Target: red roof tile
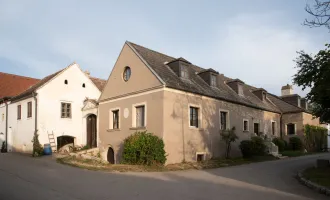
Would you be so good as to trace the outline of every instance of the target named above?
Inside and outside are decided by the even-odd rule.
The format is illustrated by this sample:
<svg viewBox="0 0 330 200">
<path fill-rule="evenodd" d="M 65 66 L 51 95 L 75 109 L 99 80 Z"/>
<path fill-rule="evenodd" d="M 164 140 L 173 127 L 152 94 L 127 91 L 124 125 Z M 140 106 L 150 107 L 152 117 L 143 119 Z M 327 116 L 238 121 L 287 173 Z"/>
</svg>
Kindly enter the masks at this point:
<svg viewBox="0 0 330 200">
<path fill-rule="evenodd" d="M 39 82 L 39 79 L 38 79 L 27 77 L 11 74 L 0 72 L 0 98 L 7 97 L 12 97 L 17 95 L 23 92 L 38 82 Z"/>
<path fill-rule="evenodd" d="M 103 89 L 106 83 L 106 80 L 98 78 L 93 77 L 89 77 L 99 90 L 102 92 Z"/>
</svg>

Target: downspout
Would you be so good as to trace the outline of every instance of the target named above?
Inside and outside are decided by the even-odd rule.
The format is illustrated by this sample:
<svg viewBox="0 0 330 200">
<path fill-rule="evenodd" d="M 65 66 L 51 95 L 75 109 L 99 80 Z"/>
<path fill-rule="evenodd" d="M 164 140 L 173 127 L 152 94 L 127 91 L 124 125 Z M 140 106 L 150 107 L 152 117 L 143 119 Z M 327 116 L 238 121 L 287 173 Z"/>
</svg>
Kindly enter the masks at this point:
<svg viewBox="0 0 330 200">
<path fill-rule="evenodd" d="M 8 104 L 5 100 L 6 108 L 6 118 L 5 133 L 5 143 L 6 149 L 8 152 Z"/>
<path fill-rule="evenodd" d="M 38 120 L 37 113 L 38 104 L 37 97 L 37 93 L 35 92 L 32 93 L 35 103 L 35 129 L 34 134 L 36 135 L 38 130 L 37 129 L 37 118 Z"/>
<path fill-rule="evenodd" d="M 283 133 L 282 135 L 283 132 L 282 127 L 283 129 L 282 122 L 282 115 L 283 115 L 281 112 L 280 117 L 280 136 L 282 140 L 283 138 Z"/>
</svg>

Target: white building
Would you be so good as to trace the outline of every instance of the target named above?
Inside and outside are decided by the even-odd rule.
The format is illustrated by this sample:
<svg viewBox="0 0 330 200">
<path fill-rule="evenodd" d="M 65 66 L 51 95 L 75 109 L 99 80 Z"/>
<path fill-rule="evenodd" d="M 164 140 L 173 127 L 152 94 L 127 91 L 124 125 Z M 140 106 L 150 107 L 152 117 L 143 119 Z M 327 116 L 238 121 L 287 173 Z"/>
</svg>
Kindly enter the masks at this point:
<svg viewBox="0 0 330 200">
<path fill-rule="evenodd" d="M 96 147 L 97 141 L 97 121 L 97 105 L 95 100 L 99 98 L 103 86 L 106 81 L 99 79 L 90 77 L 88 73 L 83 72 L 80 68 L 78 64 L 74 63 L 63 69 L 46 77 L 25 91 L 11 99 L 8 108 L 8 114 L 7 118 L 8 122 L 7 138 L 8 144 L 8 151 L 32 152 L 32 139 L 35 132 L 39 135 L 39 140 L 41 144 L 51 143 L 58 148 L 69 143 L 73 143 L 80 146 L 87 145 L 91 147 Z M 52 136 L 55 140 L 51 140 Z"/>
</svg>

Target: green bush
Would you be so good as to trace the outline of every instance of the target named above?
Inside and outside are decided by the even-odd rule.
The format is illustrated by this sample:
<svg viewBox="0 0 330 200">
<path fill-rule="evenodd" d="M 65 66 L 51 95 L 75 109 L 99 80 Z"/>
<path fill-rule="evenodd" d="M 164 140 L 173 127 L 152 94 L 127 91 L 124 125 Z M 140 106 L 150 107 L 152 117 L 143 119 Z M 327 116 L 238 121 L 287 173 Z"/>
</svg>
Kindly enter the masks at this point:
<svg viewBox="0 0 330 200">
<path fill-rule="evenodd" d="M 327 129 L 323 127 L 321 127 L 310 125 L 308 125 L 308 124 L 304 126 L 305 144 L 307 150 L 310 151 L 322 151 L 322 150 L 327 148 Z"/>
<path fill-rule="evenodd" d="M 303 145 L 302 140 L 298 137 L 291 137 L 289 140 L 289 146 L 291 150 L 295 151 L 299 151 L 303 149 Z"/>
<path fill-rule="evenodd" d="M 256 156 L 265 155 L 266 146 L 264 143 L 263 139 L 257 136 L 253 137 L 252 136 L 251 140 L 245 140 L 241 141 L 240 145 L 239 146 L 241 150 L 243 157 L 249 157 Z"/>
<path fill-rule="evenodd" d="M 148 165 L 159 164 L 163 165 L 166 161 L 166 153 L 164 149 L 164 144 L 163 140 L 156 136 L 151 133 L 147 133 L 147 131 L 142 132 L 137 132 L 132 135 L 128 137 L 124 140 L 123 155 L 123 163 L 130 164 L 135 164 Z"/>
<path fill-rule="evenodd" d="M 286 141 L 280 138 L 275 138 L 271 141 L 277 146 L 278 146 L 279 153 L 280 152 L 281 152 L 285 150 L 286 146 Z"/>
<path fill-rule="evenodd" d="M 240 143 L 239 147 L 244 158 L 248 158 L 253 156 L 253 144 L 251 140 L 244 140 Z"/>
<path fill-rule="evenodd" d="M 256 155 L 264 155 L 266 150 L 266 145 L 264 143 L 263 139 L 257 136 L 253 136 L 255 137 L 251 137 L 251 139 L 253 146 L 253 154 Z"/>
<path fill-rule="evenodd" d="M 43 154 L 43 150 L 44 150 L 39 141 L 38 136 L 39 136 L 38 134 L 34 134 L 32 141 L 33 145 L 33 151 L 32 156 L 35 157 L 42 156 Z"/>
</svg>

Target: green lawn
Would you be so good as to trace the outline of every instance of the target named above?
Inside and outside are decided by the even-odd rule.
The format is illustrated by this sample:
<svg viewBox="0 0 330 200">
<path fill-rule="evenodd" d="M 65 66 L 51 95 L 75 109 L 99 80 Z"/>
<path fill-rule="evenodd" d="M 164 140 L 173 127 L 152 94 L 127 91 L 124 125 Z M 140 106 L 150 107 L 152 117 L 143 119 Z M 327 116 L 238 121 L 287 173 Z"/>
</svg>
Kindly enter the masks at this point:
<svg viewBox="0 0 330 200">
<path fill-rule="evenodd" d="M 330 167 L 324 169 L 316 168 L 313 167 L 308 169 L 303 172 L 303 176 L 307 179 L 317 184 L 330 188 Z"/>
</svg>

